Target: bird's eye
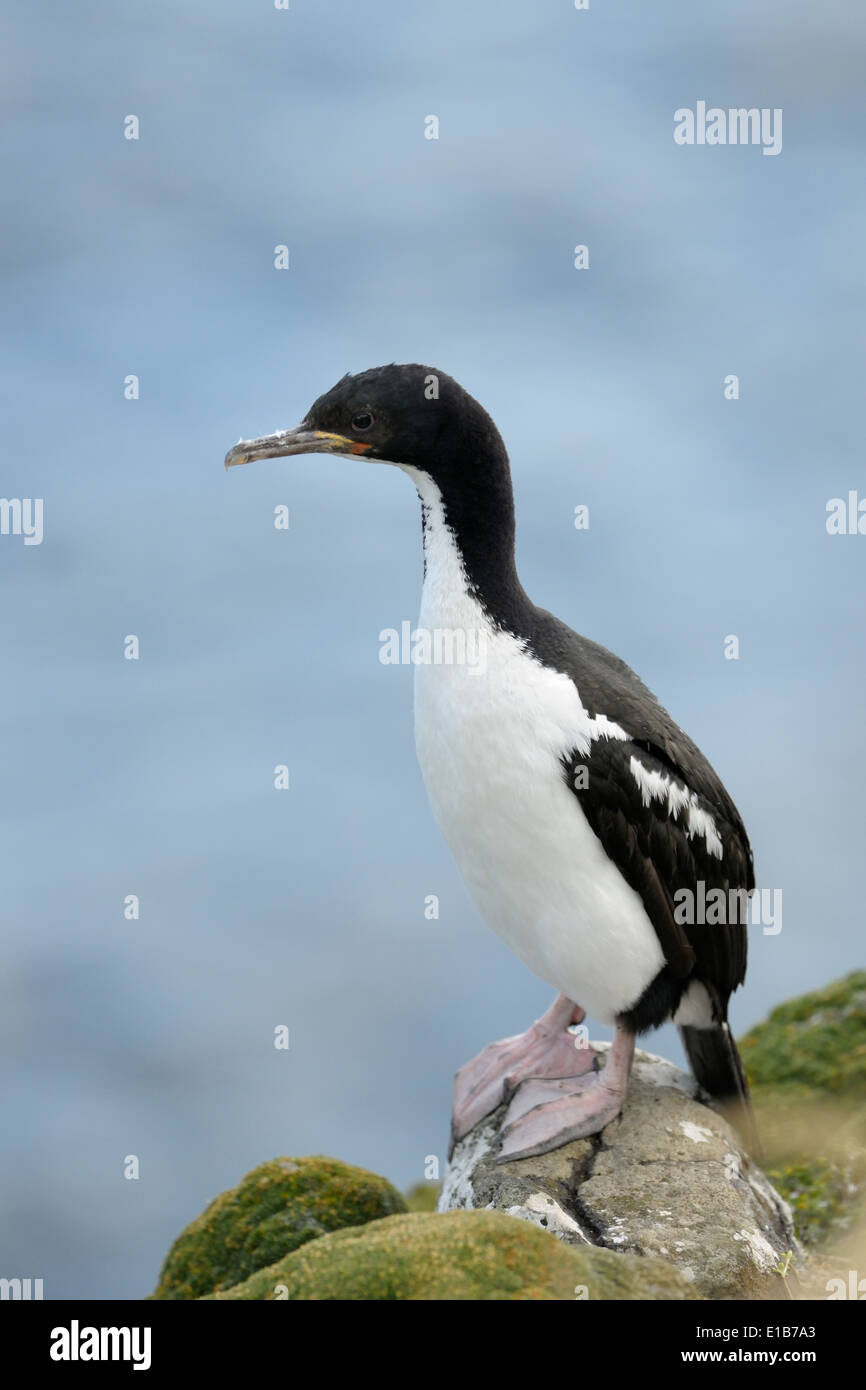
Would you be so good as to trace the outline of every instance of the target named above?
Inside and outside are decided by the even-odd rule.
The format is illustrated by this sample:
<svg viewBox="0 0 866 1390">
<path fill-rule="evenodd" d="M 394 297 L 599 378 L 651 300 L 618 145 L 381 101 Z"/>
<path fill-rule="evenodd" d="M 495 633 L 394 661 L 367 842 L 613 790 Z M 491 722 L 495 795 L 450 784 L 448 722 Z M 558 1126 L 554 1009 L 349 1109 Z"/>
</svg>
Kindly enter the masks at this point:
<svg viewBox="0 0 866 1390">
<path fill-rule="evenodd" d="M 374 416 L 369 410 L 360 412 L 353 417 L 351 423 L 353 430 L 360 432 L 368 431 L 372 426 L 374 422 Z"/>
</svg>

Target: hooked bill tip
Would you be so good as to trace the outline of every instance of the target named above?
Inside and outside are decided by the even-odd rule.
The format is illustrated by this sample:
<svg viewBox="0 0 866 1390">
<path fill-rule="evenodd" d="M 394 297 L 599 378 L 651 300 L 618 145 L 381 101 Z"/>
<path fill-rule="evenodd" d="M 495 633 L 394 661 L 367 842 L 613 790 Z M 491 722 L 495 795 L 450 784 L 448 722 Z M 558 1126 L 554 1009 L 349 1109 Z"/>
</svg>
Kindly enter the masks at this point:
<svg viewBox="0 0 866 1390">
<path fill-rule="evenodd" d="M 245 453 L 243 447 L 246 442 L 243 438 L 239 438 L 238 442 L 226 455 L 224 461 L 224 466 L 226 470 L 233 466 L 246 463 L 248 461 Z"/>
</svg>

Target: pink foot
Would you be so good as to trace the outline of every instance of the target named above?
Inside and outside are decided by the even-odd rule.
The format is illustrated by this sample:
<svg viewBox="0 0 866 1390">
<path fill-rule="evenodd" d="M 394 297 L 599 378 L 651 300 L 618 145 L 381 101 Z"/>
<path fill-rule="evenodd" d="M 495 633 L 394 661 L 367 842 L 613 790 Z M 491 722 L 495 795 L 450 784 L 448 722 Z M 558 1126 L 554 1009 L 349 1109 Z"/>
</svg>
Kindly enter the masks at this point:
<svg viewBox="0 0 866 1390">
<path fill-rule="evenodd" d="M 528 1078 L 516 1091 L 506 1113 L 503 1129 L 503 1143 L 497 1162 L 539 1155 L 571 1141 L 597 1133 L 619 1115 L 625 1097 L 635 1044 L 634 1035 L 618 1025 L 603 1070 L 575 1078 Z"/>
<path fill-rule="evenodd" d="M 523 1034 L 491 1044 L 458 1071 L 455 1081 L 452 1123 L 451 1150 L 479 1121 L 509 1098 L 521 1082 L 530 1077 L 578 1077 L 591 1070 L 596 1062 L 596 1054 L 589 1048 L 575 1045 L 581 1040 L 567 1031 L 571 1024 L 582 1022 L 585 1015 L 580 1007 L 560 994 L 546 1013 Z"/>
</svg>

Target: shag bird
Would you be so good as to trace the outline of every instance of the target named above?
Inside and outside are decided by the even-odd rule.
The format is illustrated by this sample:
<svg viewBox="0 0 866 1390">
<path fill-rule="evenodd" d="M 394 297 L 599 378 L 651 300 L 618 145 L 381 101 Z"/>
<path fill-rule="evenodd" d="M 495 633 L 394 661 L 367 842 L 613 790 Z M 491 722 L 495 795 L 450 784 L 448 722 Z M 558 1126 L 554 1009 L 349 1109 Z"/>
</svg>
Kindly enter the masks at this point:
<svg viewBox="0 0 866 1390">
<path fill-rule="evenodd" d="M 417 753 L 433 811 L 482 916 L 534 973 L 559 992 L 549 1010 L 525 1033 L 488 1046 L 456 1074 L 451 1145 L 507 1100 L 499 1161 L 541 1153 L 572 1139 L 596 1133 L 620 1114 L 638 1035 L 671 1019 L 678 1024 L 696 1080 L 724 1105 L 748 1142 L 755 1143 L 744 1070 L 727 1020 L 728 996 L 745 980 L 747 941 L 744 914 L 708 925 L 679 905 L 706 901 L 714 889 L 740 904 L 754 887 L 752 852 L 739 813 L 712 766 L 625 662 L 530 601 L 516 573 L 514 504 L 507 451 L 492 418 L 452 377 L 424 365 L 391 365 L 344 377 L 316 401 L 298 428 L 240 442 L 226 455 L 226 468 L 259 459 L 317 452 L 393 464 L 413 480 L 422 507 L 424 566 L 419 631 L 466 635 L 474 661 L 435 658 L 414 664 L 414 716 Z M 586 1013 L 616 1030 L 604 1061 L 574 1036 Z"/>
</svg>

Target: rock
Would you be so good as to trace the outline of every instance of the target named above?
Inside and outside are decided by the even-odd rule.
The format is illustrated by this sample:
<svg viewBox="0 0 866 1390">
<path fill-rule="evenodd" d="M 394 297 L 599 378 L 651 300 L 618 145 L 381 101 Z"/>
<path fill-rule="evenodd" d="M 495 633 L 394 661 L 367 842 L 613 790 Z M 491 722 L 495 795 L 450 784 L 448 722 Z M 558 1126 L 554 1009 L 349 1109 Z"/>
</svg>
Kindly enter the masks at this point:
<svg viewBox="0 0 866 1390">
<path fill-rule="evenodd" d="M 866 974 L 860 970 L 818 991 L 793 999 L 775 1009 L 766 1021 L 749 1032 L 739 1044 L 749 1074 L 770 1177 L 792 1207 L 798 1236 L 809 1246 L 828 1249 L 847 1239 L 857 1225 L 866 1226 L 863 1198 L 866 1188 Z"/>
<path fill-rule="evenodd" d="M 404 1198 L 387 1180 L 365 1170 L 326 1157 L 280 1158 L 264 1163 L 247 1174 L 236 1187 L 221 1194 L 177 1238 L 167 1256 L 153 1298 L 159 1300 L 193 1299 L 227 1288 L 320 1236 L 406 1211 Z"/>
<path fill-rule="evenodd" d="M 699 1298 L 694 1288 L 664 1261 L 624 1256 L 590 1246 L 567 1247 L 546 1233 L 498 1212 L 453 1211 L 443 1214 L 413 1212 L 319 1238 L 215 1297 L 236 1300 L 446 1300 L 450 1301 L 531 1300 L 685 1300 Z"/>
<path fill-rule="evenodd" d="M 801 1258 L 788 1207 L 748 1155 L 727 1122 L 704 1102 L 694 1079 L 659 1057 L 638 1051 L 623 1113 L 598 1136 L 573 1142 L 543 1156 L 497 1164 L 498 1132 L 506 1107 L 485 1119 L 456 1147 L 444 1179 L 439 1211 L 491 1207 L 539 1226 L 566 1244 L 585 1251 L 603 1249 L 664 1260 L 707 1298 L 785 1297 L 775 1268 L 789 1251 Z"/>
</svg>

